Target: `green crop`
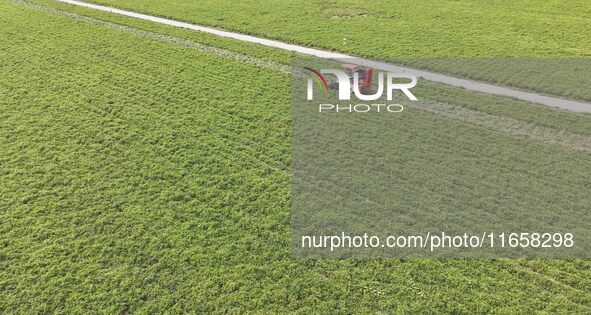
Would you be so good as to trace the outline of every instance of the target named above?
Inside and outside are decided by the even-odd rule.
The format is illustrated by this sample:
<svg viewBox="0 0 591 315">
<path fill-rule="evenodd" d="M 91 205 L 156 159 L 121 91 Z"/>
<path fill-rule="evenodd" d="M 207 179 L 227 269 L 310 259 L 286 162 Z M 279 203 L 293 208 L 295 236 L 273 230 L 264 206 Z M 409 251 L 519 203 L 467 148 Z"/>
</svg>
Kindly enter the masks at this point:
<svg viewBox="0 0 591 315">
<path fill-rule="evenodd" d="M 591 56 L 591 43 L 588 38 L 591 28 L 588 22 L 591 15 L 591 10 L 587 1 L 553 1 L 541 3 L 533 0 L 484 2 L 480 1 L 418 1 L 350 0 L 322 1 L 311 0 L 297 1 L 256 1 L 208 0 L 190 1 L 126 0 L 92 0 L 94 2 L 207 25 L 318 47 L 379 59 L 395 59 L 409 57 L 562 57 Z"/>
<path fill-rule="evenodd" d="M 392 61 L 401 64 L 565 97 L 590 101 L 591 97 L 589 90 L 591 66 L 591 48 L 589 39 L 591 12 L 585 1 L 554 2 L 520 1 L 485 3 L 478 1 L 445 2 L 437 1 L 391 1 L 375 0 L 369 1 L 349 0 L 332 2 L 318 1 L 299 1 L 295 3 L 283 1 L 156 1 L 97 0 L 93 2 L 250 34 L 376 59 Z"/>
<path fill-rule="evenodd" d="M 591 303 L 591 263 L 587 260 L 297 260 L 290 258 L 290 77 L 286 74 L 237 57 L 199 49 L 167 39 L 101 25 L 0 0 L 0 313 L 115 313 L 252 312 L 423 313 L 437 310 L 454 313 L 515 312 L 586 313 Z M 420 152 L 438 154 L 447 162 L 463 161 L 476 186 L 482 173 L 474 154 L 485 154 L 492 170 L 516 171 L 518 182 L 506 189 L 520 189 L 531 180 L 540 180 L 522 199 L 540 205 L 553 191 L 569 197 L 555 205 L 583 207 L 588 199 L 590 156 L 579 148 L 515 135 L 500 127 L 492 131 L 471 121 L 469 116 L 453 117 L 413 108 L 401 131 L 410 138 L 398 145 L 409 149 L 409 157 Z M 539 126 L 557 131 L 559 136 L 588 136 L 589 117 L 526 104 L 515 112 L 491 103 L 480 108 L 471 103 L 453 105 L 519 123 L 520 129 Z M 269 50 L 156 26 L 149 30 L 202 42 L 239 53 L 262 58 Z M 438 180 L 450 181 L 457 169 L 437 166 L 433 154 L 418 162 L 423 178 L 433 169 L 444 172 Z M 288 55 L 275 51 L 267 61 L 274 65 L 288 59 Z M 502 187 L 499 181 L 483 186 L 483 193 L 498 193 Z M 130 26 L 152 28 L 145 23 L 121 18 L 116 21 Z M 554 171 L 530 173 L 532 167 L 555 166 Z M 455 91 L 451 90 L 432 97 L 442 103 Z M 494 162 L 495 147 L 511 149 Z M 411 140 L 412 129 L 421 130 L 422 141 Z M 512 200 L 521 198 L 518 190 L 509 195 Z M 410 178 L 408 185 L 416 187 L 418 178 Z M 574 185 L 567 175 L 577 173 Z M 459 148 L 452 152 L 444 146 Z"/>
</svg>

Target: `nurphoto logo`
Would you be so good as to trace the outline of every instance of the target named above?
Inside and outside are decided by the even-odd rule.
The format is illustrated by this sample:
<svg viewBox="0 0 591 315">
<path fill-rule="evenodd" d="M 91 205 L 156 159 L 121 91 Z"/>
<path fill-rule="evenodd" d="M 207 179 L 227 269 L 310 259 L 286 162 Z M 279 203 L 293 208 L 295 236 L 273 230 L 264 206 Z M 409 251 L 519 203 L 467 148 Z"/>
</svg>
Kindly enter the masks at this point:
<svg viewBox="0 0 591 315">
<path fill-rule="evenodd" d="M 409 90 L 417 85 L 417 78 L 413 75 L 389 72 L 379 72 L 374 76 L 377 80 L 377 86 L 375 89 L 371 86 L 374 79 L 373 69 L 369 68 L 364 69 L 359 66 L 351 64 L 343 64 L 341 69 L 322 69 L 318 70 L 307 67 L 303 67 L 312 74 L 307 80 L 307 100 L 310 101 L 314 100 L 314 78 L 321 83 L 317 84 L 327 92 L 336 89 L 339 101 L 350 101 L 353 94 L 356 99 L 363 101 L 374 101 L 382 98 L 385 89 L 386 93 L 386 100 L 391 102 L 394 98 L 394 90 L 400 90 L 410 101 L 417 101 L 416 96 Z M 389 104 L 381 103 L 371 104 L 365 103 L 331 104 L 323 103 L 318 105 L 319 112 L 333 111 L 338 112 L 365 112 L 374 111 L 401 112 L 405 108 L 400 104 Z M 411 82 L 399 83 L 400 79 L 405 79 Z"/>
</svg>

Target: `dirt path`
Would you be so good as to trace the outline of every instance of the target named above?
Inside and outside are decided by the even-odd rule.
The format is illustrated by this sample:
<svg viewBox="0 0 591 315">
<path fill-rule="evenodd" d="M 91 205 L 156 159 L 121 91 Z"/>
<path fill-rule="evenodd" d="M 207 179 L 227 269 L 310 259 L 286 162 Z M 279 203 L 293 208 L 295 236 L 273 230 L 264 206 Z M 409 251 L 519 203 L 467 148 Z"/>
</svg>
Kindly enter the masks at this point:
<svg viewBox="0 0 591 315">
<path fill-rule="evenodd" d="M 453 86 L 461 87 L 470 90 L 490 94 L 506 96 L 531 102 L 577 112 L 591 113 L 591 104 L 583 102 L 564 99 L 563 98 L 544 95 L 495 85 L 476 81 L 458 78 L 438 73 L 398 66 L 388 63 L 374 61 L 344 54 L 311 48 L 253 36 L 177 21 L 115 8 L 87 3 L 75 0 L 55 0 L 57 1 L 74 5 L 116 14 L 150 21 L 171 26 L 194 30 L 219 36 L 285 50 L 297 52 L 302 54 L 341 61 L 351 62 L 349 58 L 356 58 L 359 65 L 371 67 L 382 71 L 401 72 L 414 75 L 429 81 L 438 82 Z"/>
</svg>

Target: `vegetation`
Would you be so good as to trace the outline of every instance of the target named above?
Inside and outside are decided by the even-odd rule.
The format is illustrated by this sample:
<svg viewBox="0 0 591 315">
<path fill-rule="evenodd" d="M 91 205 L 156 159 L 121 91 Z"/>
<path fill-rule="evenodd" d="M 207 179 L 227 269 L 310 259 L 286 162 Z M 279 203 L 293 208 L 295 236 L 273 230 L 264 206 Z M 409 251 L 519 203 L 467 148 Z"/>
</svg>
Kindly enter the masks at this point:
<svg viewBox="0 0 591 315">
<path fill-rule="evenodd" d="M 403 57 L 556 57 L 591 56 L 591 44 L 588 39 L 591 28 L 587 22 L 591 14 L 588 4 L 585 0 L 564 2 L 556 1 L 542 3 L 530 0 L 493 2 L 469 1 L 446 2 L 438 1 L 417 1 L 349 0 L 323 1 L 306 0 L 295 2 L 270 0 L 260 1 L 205 0 L 200 1 L 114 0 L 94 0 L 93 2 L 208 25 L 319 47 L 380 59 L 395 59 Z"/>
<path fill-rule="evenodd" d="M 518 1 L 496 2 L 466 1 L 454 2 L 428 1 L 419 3 L 415 1 L 351 0 L 327 1 L 300 1 L 296 3 L 283 1 L 219 1 L 91 0 L 93 2 L 206 25 L 347 53 L 357 56 L 393 61 L 406 65 L 561 96 L 591 101 L 591 93 L 587 87 L 591 84 L 591 46 L 587 36 L 591 31 L 588 21 L 591 17 L 591 13 L 585 1 L 555 2 Z"/>
<path fill-rule="evenodd" d="M 167 38 L 106 26 L 12 2 L 0 1 L 0 256 L 0 313 L 153 313 L 262 311 L 266 312 L 421 313 L 434 311 L 461 313 L 511 312 L 586 313 L 591 305 L 591 262 L 587 260 L 300 260 L 290 258 L 290 77 L 273 66 L 289 60 L 289 54 L 122 18 L 93 13 L 95 17 L 116 22 L 142 30 L 206 44 L 237 53 L 265 59 L 271 67 L 212 50 L 205 50 Z M 432 152 L 448 161 L 460 161 L 475 180 L 482 174 L 474 153 L 485 154 L 492 166 L 516 172 L 519 185 L 540 179 L 535 188 L 550 187 L 569 198 L 569 205 L 586 205 L 591 163 L 586 152 L 567 146 L 553 145 L 500 130 L 493 131 L 456 119 L 417 109 L 409 111 L 409 123 L 400 126 L 402 134 L 410 135 L 416 129 L 425 141 L 400 143 L 413 152 Z M 481 108 L 470 103 L 456 106 L 566 133 L 588 136 L 589 117 L 526 104 L 514 112 L 490 102 Z M 436 166 L 433 154 L 416 166 L 427 167 L 421 174 L 428 179 L 429 171 L 440 172 L 442 182 L 453 177 L 454 168 Z M 542 205 L 548 191 L 530 188 L 523 197 L 518 189 L 509 195 Z M 557 171 L 531 173 L 532 167 L 558 165 Z M 495 147 L 512 149 L 494 161 Z M 482 188 L 494 195 L 501 181 Z M 459 149 L 453 155 L 444 147 L 453 145 Z"/>
</svg>

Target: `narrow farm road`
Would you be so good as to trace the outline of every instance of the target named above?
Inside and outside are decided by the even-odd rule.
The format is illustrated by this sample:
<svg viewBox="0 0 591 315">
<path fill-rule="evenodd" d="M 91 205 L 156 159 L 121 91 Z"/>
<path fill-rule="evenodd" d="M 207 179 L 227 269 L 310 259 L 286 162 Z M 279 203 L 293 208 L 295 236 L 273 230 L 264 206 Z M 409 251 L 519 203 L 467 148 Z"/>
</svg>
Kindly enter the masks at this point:
<svg viewBox="0 0 591 315">
<path fill-rule="evenodd" d="M 194 30 L 219 36 L 266 46 L 313 56 L 351 63 L 350 58 L 356 58 L 358 65 L 370 67 L 379 70 L 411 74 L 429 81 L 437 82 L 470 90 L 490 94 L 512 97 L 517 99 L 572 111 L 574 112 L 591 113 L 591 104 L 579 101 L 570 100 L 558 97 L 544 95 L 476 81 L 454 77 L 434 72 L 399 66 L 390 63 L 380 62 L 339 53 L 316 49 L 248 35 L 198 25 L 114 8 L 73 0 L 55 0 L 60 2 L 116 14 L 150 21 L 171 26 Z"/>
</svg>

